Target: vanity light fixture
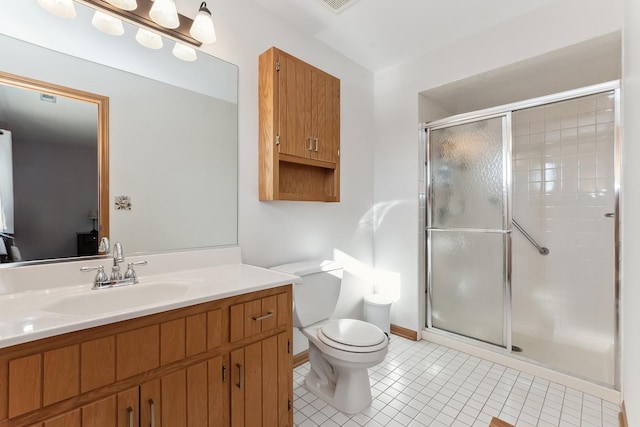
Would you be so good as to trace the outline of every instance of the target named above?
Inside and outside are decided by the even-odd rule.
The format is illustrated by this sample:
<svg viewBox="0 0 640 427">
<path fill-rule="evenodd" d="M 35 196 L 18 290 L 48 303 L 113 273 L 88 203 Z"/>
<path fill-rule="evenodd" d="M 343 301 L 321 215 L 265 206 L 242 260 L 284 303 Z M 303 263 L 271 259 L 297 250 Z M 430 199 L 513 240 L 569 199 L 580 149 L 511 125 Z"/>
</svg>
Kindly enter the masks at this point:
<svg viewBox="0 0 640 427">
<path fill-rule="evenodd" d="M 149 14 L 150 18 L 155 22 L 165 28 L 174 29 L 178 27 L 180 23 L 176 7 L 174 0 L 155 0 Z"/>
<path fill-rule="evenodd" d="M 204 43 L 212 43 L 216 41 L 216 35 L 211 12 L 207 7 L 206 1 L 201 3 L 197 14 L 194 20 L 177 13 L 175 0 L 75 0 L 96 10 L 92 20 L 93 25 L 101 31 L 113 35 L 119 35 L 124 33 L 124 28 L 120 19 L 140 27 L 134 38 L 142 45 L 152 49 L 159 49 L 163 47 L 162 35 L 176 42 L 172 51 L 175 56 L 186 61 L 194 61 L 197 57 L 194 47 L 199 47 Z M 73 0 L 37 0 L 41 7 L 48 11 L 57 15 L 71 18 L 76 16 Z"/>
<path fill-rule="evenodd" d="M 143 28 L 139 28 L 136 34 L 135 38 L 138 43 L 145 47 L 152 49 L 159 49 L 163 47 L 163 42 L 161 36 L 153 32 L 147 30 Z"/>
<path fill-rule="evenodd" d="M 207 7 L 206 2 L 202 2 L 190 30 L 191 36 L 201 42 L 207 44 L 213 43 L 217 40 L 211 13 Z"/>
<path fill-rule="evenodd" d="M 118 36 L 124 34 L 124 29 L 123 24 L 121 20 L 114 17 L 103 12 L 97 10 L 94 14 L 91 21 L 94 27 L 99 30 L 107 34 L 112 35 Z"/>
<path fill-rule="evenodd" d="M 176 42 L 172 52 L 176 57 L 184 61 L 191 62 L 196 60 L 197 58 L 195 50 L 191 47 L 178 42 Z"/>
<path fill-rule="evenodd" d="M 76 12 L 73 0 L 37 0 L 38 4 L 44 9 L 49 12 L 57 16 L 65 18 L 76 18 Z"/>
</svg>

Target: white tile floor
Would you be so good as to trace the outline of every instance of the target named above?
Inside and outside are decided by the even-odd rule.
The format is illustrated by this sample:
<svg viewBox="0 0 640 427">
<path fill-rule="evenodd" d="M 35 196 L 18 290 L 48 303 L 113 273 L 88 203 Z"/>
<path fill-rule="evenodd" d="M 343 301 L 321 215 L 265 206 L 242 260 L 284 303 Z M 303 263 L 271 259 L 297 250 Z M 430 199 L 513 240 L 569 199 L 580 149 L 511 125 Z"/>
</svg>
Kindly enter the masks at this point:
<svg viewBox="0 0 640 427">
<path fill-rule="evenodd" d="M 416 342 L 393 336 L 388 355 L 383 363 L 370 370 L 373 399 L 371 406 L 361 413 L 351 416 L 339 412 L 307 391 L 304 386 L 304 377 L 309 370 L 309 364 L 305 363 L 294 370 L 294 424 L 299 427 L 318 426 L 328 427 L 341 426 L 353 427 L 368 426 L 432 426 L 487 427 L 493 415 L 518 427 L 578 426 L 601 427 L 618 427 L 619 406 L 600 399 L 546 380 L 436 344 L 425 341 Z"/>
</svg>

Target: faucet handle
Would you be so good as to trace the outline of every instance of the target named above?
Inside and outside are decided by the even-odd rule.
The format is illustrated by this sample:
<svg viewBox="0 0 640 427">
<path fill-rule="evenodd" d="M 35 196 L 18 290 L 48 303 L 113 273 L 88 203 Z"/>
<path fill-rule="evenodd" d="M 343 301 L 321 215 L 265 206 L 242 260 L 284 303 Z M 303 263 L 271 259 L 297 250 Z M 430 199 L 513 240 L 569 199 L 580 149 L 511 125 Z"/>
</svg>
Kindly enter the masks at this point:
<svg viewBox="0 0 640 427">
<path fill-rule="evenodd" d="M 82 267 L 80 270 L 84 272 L 92 271 L 96 271 L 97 269 L 97 273 L 94 280 L 94 288 L 98 287 L 102 284 L 109 282 L 109 278 L 105 272 L 104 273 L 104 268 L 101 264 L 100 266 L 92 267 Z"/>
<path fill-rule="evenodd" d="M 142 260 L 144 261 L 130 262 L 128 263 L 128 267 L 126 271 L 125 272 L 124 277 L 125 279 L 130 278 L 134 279 L 134 283 L 138 282 L 137 278 L 137 274 L 133 268 L 133 266 L 140 265 L 145 265 L 148 263 L 146 260 Z"/>
</svg>

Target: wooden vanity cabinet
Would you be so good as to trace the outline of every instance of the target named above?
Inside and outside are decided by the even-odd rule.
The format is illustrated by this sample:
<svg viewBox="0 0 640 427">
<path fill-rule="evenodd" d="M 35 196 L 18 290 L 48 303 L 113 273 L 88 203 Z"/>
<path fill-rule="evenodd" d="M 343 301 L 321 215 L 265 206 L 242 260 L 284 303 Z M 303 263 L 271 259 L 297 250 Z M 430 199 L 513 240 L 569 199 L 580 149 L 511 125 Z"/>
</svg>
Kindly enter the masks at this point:
<svg viewBox="0 0 640 427">
<path fill-rule="evenodd" d="M 291 311 L 291 286 L 287 285 L 63 335 L 19 345 L 0 350 L 0 427 L 134 427 L 293 426 L 292 394 Z"/>
<path fill-rule="evenodd" d="M 272 47 L 261 55 L 259 60 L 259 200 L 299 200 L 337 202 L 340 198 L 340 80 L 335 77 L 276 48 Z"/>
</svg>

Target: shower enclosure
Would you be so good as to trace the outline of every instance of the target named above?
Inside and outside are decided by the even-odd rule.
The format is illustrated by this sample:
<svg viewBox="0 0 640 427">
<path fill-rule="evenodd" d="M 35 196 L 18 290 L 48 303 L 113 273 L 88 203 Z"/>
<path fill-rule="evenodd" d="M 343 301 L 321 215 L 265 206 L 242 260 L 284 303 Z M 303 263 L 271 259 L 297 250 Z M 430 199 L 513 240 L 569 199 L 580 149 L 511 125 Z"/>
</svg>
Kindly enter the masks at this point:
<svg viewBox="0 0 640 427">
<path fill-rule="evenodd" d="M 468 339 L 544 366 L 612 388 L 618 388 L 617 360 L 618 356 L 618 219 L 619 168 L 618 129 L 619 82 L 599 85 L 427 123 L 422 128 L 422 145 L 425 157 L 421 217 L 424 234 L 424 275 L 426 294 L 426 327 L 435 332 Z"/>
</svg>

